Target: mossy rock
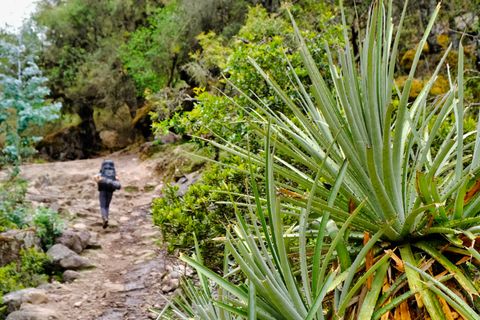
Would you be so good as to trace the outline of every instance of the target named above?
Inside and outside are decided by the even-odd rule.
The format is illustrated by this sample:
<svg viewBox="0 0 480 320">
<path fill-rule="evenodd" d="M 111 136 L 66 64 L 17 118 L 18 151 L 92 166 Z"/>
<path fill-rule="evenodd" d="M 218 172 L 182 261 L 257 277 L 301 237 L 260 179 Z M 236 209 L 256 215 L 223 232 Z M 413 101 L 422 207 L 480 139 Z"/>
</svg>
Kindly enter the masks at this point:
<svg viewBox="0 0 480 320">
<path fill-rule="evenodd" d="M 42 137 L 66 130 L 66 129 L 79 126 L 82 122 L 82 118 L 76 113 L 63 113 L 57 120 L 47 123 L 41 127 L 33 125 L 28 128 L 25 134 L 31 136 L 40 136 Z"/>
<path fill-rule="evenodd" d="M 96 130 L 99 134 L 103 146 L 109 149 L 116 149 L 125 147 L 131 143 L 134 135 L 132 121 L 132 119 L 128 105 L 125 104 L 115 110 L 112 108 L 104 108 L 94 107 L 93 118 Z"/>
<path fill-rule="evenodd" d="M 57 160 L 70 160 L 82 158 L 86 157 L 85 151 L 90 143 L 83 138 L 84 136 L 83 129 L 79 126 L 72 126 L 60 129 L 47 135 L 38 143 L 36 147 L 39 152 Z"/>
<path fill-rule="evenodd" d="M 117 131 L 130 130 L 132 127 L 132 119 L 128 105 L 124 104 L 115 110 L 112 108 L 107 108 L 93 107 L 93 118 L 96 130 L 99 132 L 106 130 L 112 130 Z"/>
</svg>

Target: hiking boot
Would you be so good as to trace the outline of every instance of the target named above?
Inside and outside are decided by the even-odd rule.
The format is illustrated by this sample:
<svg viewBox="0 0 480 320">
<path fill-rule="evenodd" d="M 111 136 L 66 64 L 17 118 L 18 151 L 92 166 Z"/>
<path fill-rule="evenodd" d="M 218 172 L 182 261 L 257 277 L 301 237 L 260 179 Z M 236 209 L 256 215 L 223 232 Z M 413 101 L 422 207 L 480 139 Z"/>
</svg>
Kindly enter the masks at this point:
<svg viewBox="0 0 480 320">
<path fill-rule="evenodd" d="M 103 229 L 106 229 L 108 226 L 108 219 L 103 219 L 103 227 L 102 225 Z"/>
</svg>

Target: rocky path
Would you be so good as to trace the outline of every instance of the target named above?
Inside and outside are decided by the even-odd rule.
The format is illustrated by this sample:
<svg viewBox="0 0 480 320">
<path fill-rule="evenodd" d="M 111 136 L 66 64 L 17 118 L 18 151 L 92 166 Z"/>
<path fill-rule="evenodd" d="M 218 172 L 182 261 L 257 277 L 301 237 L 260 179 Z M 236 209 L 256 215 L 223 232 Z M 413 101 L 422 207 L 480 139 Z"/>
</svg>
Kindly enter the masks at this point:
<svg viewBox="0 0 480 320">
<path fill-rule="evenodd" d="M 22 166 L 22 176 L 29 181 L 28 198 L 36 204 L 42 204 L 59 211 L 70 229 L 90 231 L 94 247 L 86 250 L 81 254 L 95 264 L 94 268 L 81 271 L 79 278 L 70 283 L 60 283 L 56 282 L 43 286 L 47 294 L 48 302 L 38 307 L 53 311 L 56 318 L 61 319 L 96 320 L 144 319 L 155 318 L 148 309 L 162 306 L 165 302 L 162 295 L 177 288 L 178 276 L 185 271 L 178 261 L 168 257 L 157 244 L 160 237 L 159 231 L 153 226 L 149 212 L 151 200 L 159 195 L 163 183 L 152 174 L 155 163 L 141 161 L 134 155 L 119 155 L 110 157 L 115 161 L 118 175 L 122 183 L 122 190 L 115 192 L 111 206 L 110 225 L 106 230 L 102 229 L 98 205 L 98 193 L 91 177 L 98 172 L 102 159 L 95 159 L 28 165 Z"/>
</svg>

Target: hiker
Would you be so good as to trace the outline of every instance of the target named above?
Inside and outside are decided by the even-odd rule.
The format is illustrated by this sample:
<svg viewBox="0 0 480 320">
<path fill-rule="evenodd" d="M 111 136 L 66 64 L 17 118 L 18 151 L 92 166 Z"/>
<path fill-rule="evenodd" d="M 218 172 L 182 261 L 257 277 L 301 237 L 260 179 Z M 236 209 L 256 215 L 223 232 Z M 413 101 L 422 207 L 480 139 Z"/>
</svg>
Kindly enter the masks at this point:
<svg viewBox="0 0 480 320">
<path fill-rule="evenodd" d="M 103 229 L 107 228 L 108 224 L 109 214 L 109 208 L 112 197 L 114 191 L 120 189 L 121 185 L 116 174 L 114 163 L 112 160 L 103 160 L 100 171 L 97 175 L 94 176 L 94 179 L 98 186 L 101 214 L 103 223 L 102 225 Z"/>
</svg>

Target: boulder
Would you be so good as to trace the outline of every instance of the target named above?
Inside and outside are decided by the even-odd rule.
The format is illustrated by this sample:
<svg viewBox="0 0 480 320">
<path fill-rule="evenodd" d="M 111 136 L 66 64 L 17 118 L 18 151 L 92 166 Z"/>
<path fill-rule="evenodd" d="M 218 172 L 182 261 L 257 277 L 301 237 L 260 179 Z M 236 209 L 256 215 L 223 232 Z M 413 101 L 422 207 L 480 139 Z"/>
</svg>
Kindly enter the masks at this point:
<svg viewBox="0 0 480 320">
<path fill-rule="evenodd" d="M 92 147 L 92 138 L 89 139 L 90 132 L 82 127 L 82 125 L 78 125 L 60 129 L 45 136 L 37 145 L 37 149 L 42 154 L 46 154 L 53 159 L 60 160 L 70 160 L 84 158 L 86 155 L 84 151 Z"/>
<path fill-rule="evenodd" d="M 59 320 L 61 319 L 57 312 L 48 308 L 36 305 L 26 304 L 22 304 L 21 309 L 12 313 L 10 313 L 6 319 L 9 320 Z"/>
<path fill-rule="evenodd" d="M 68 282 L 66 283 L 72 282 L 80 277 L 80 273 L 73 270 L 67 270 L 63 273 L 62 277 L 64 282 Z"/>
<path fill-rule="evenodd" d="M 20 307 L 23 303 L 38 304 L 48 303 L 48 298 L 45 291 L 41 289 L 33 288 L 27 288 L 17 291 L 11 292 L 3 296 L 3 302 L 7 307 L 8 312 L 13 312 L 20 309 Z"/>
<path fill-rule="evenodd" d="M 106 107 L 101 108 L 97 107 L 94 107 L 93 118 L 96 130 L 99 134 L 99 136 L 104 147 L 111 149 L 118 149 L 126 146 L 132 142 L 133 134 L 133 128 L 132 117 L 128 105 L 124 104 L 118 108 Z"/>
<path fill-rule="evenodd" d="M 56 238 L 56 243 L 62 244 L 77 253 L 81 253 L 85 249 L 89 243 L 90 237 L 90 233 L 86 230 L 65 230 L 60 237 Z"/>
<path fill-rule="evenodd" d="M 93 264 L 87 259 L 78 255 L 78 254 L 71 250 L 67 247 L 62 244 L 56 244 L 47 251 L 47 255 L 51 258 L 53 263 L 65 269 L 72 269 L 74 270 L 86 268 L 93 267 Z"/>
<path fill-rule="evenodd" d="M 17 261 L 19 259 L 20 251 L 23 249 L 35 248 L 41 251 L 40 238 L 36 234 L 34 229 L 24 229 L 20 230 L 10 230 L 6 232 L 0 233 L 0 267 L 5 265 L 13 261 Z"/>
</svg>

